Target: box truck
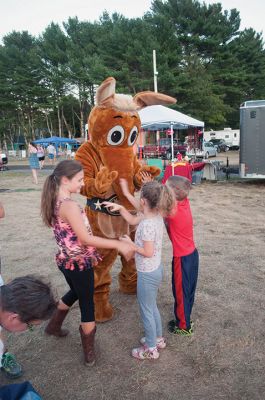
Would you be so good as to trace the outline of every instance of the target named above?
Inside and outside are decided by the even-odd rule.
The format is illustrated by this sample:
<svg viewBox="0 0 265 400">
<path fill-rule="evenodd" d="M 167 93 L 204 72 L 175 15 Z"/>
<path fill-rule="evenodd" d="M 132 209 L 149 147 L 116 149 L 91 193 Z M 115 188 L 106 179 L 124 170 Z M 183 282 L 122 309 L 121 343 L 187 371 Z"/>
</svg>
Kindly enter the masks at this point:
<svg viewBox="0 0 265 400">
<path fill-rule="evenodd" d="M 265 100 L 256 100 L 254 101 L 245 101 L 240 107 L 240 139 L 239 168 L 240 177 L 245 178 L 265 178 Z"/>
</svg>

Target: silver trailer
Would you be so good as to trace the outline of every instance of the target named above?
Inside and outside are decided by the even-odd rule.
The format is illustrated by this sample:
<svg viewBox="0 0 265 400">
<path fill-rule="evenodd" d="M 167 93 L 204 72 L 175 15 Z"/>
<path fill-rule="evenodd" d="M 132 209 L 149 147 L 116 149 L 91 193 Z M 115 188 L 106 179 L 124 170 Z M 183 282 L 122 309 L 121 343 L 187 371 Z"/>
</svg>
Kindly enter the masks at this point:
<svg viewBox="0 0 265 400">
<path fill-rule="evenodd" d="M 254 101 L 247 101 L 240 106 L 240 143 L 239 172 L 241 178 L 265 178 L 265 100 L 258 100 Z"/>
</svg>

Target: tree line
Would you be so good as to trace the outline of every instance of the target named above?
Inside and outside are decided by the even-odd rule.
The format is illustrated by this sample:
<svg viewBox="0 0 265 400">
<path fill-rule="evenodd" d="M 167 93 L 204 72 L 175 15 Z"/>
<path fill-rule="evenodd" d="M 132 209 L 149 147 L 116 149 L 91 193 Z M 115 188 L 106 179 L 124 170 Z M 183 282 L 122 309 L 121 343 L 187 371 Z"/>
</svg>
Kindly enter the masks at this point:
<svg viewBox="0 0 265 400">
<path fill-rule="evenodd" d="M 265 98 L 265 56 L 264 45 L 261 34 L 252 29 L 240 30 L 240 13 L 237 9 L 223 10 L 220 3 L 207 5 L 196 0 L 154 0 L 150 10 L 141 18 L 128 19 L 117 13 L 110 15 L 105 11 L 97 22 L 79 21 L 77 17 L 70 18 L 61 26 L 52 22 L 39 37 L 34 37 L 26 31 L 18 32 L 14 31 L 4 37 L 0 50 L 0 143 L 12 144 L 20 136 L 24 137 L 26 142 L 37 137 L 53 135 L 75 137 L 84 136 L 84 127 L 89 113 L 94 104 L 94 96 L 97 85 L 109 75 L 117 79 L 117 92 L 133 94 L 143 90 L 154 90 L 152 53 L 154 48 L 157 54 L 158 90 L 178 99 L 175 109 L 204 121 L 207 129 L 214 129 L 226 127 L 239 128 L 239 107 L 242 101 Z"/>
</svg>

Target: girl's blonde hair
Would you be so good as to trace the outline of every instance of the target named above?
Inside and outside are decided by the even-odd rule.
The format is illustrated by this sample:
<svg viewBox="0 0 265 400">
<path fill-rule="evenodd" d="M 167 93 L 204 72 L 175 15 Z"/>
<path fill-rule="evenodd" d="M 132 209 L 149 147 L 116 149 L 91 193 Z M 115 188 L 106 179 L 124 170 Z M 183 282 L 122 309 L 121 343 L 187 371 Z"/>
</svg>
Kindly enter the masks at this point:
<svg viewBox="0 0 265 400">
<path fill-rule="evenodd" d="M 64 160 L 59 163 L 54 170 L 52 174 L 47 177 L 44 184 L 41 199 L 41 214 L 44 224 L 50 227 L 52 226 L 55 214 L 55 208 L 57 199 L 58 191 L 61 181 L 62 177 L 67 177 L 65 178 L 71 179 L 79 172 L 82 170 L 82 165 L 78 161 L 70 160 Z"/>
<path fill-rule="evenodd" d="M 175 205 L 175 197 L 173 192 L 167 185 L 163 185 L 156 181 L 146 182 L 142 187 L 141 192 L 141 198 L 146 199 L 151 210 L 157 209 L 161 214 L 164 217 L 172 213 Z"/>
</svg>

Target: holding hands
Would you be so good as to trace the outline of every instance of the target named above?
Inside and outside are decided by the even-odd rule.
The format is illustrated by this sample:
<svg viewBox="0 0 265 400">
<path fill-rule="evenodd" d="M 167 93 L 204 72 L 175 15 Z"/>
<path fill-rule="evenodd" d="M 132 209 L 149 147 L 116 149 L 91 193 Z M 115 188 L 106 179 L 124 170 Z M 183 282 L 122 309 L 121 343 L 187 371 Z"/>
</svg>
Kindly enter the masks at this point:
<svg viewBox="0 0 265 400">
<path fill-rule="evenodd" d="M 128 235 L 124 235 L 118 239 L 121 241 L 129 244 L 133 244 L 135 249 L 135 245 L 134 243 Z"/>
<path fill-rule="evenodd" d="M 128 261 L 133 258 L 134 258 L 135 250 L 135 246 L 133 242 L 131 240 L 130 242 L 124 241 L 120 239 L 118 244 L 117 247 L 118 251 L 122 254 L 127 261 Z"/>
</svg>

